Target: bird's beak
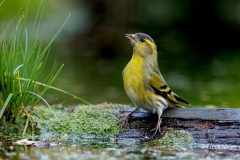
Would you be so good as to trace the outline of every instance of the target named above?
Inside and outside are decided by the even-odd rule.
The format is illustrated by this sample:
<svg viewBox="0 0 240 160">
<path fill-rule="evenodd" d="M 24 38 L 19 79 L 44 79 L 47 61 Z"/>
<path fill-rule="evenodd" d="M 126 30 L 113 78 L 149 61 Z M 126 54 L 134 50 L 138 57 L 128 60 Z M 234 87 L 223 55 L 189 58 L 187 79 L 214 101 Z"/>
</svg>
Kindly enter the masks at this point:
<svg viewBox="0 0 240 160">
<path fill-rule="evenodd" d="M 125 38 L 126 36 L 130 41 L 133 45 L 134 44 L 137 43 L 137 39 L 136 34 L 125 34 Z"/>
<path fill-rule="evenodd" d="M 131 39 L 135 40 L 136 38 L 136 34 L 125 34 L 125 38 L 126 37 L 131 40 Z"/>
</svg>

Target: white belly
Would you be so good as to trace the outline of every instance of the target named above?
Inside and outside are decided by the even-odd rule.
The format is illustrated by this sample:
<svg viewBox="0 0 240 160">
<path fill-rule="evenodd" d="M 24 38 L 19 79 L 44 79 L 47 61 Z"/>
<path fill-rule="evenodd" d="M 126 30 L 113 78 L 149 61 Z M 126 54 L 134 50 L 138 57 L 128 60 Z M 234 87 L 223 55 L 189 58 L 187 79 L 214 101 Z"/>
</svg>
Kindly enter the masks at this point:
<svg viewBox="0 0 240 160">
<path fill-rule="evenodd" d="M 166 99 L 159 95 L 152 94 L 150 98 L 149 96 L 147 99 L 151 99 L 150 101 L 146 102 L 145 103 L 140 100 L 138 96 L 132 88 L 129 89 L 127 94 L 133 103 L 134 103 L 137 108 L 141 108 L 148 111 L 152 113 L 158 113 L 158 110 L 160 110 L 164 111 L 168 106 L 168 101 Z"/>
</svg>

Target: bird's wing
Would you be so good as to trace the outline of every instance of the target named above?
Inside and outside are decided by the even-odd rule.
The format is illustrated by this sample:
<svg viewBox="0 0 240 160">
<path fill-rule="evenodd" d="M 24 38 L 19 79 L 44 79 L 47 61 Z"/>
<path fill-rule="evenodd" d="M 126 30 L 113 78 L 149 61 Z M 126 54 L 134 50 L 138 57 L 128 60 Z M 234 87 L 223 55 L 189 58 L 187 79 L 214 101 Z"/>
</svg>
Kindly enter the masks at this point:
<svg viewBox="0 0 240 160">
<path fill-rule="evenodd" d="M 178 100 L 179 101 L 186 104 L 191 105 L 190 103 L 180 97 L 176 94 L 170 90 L 170 88 L 166 83 L 163 78 L 160 72 L 156 72 L 150 75 L 150 79 L 149 81 L 150 85 L 153 89 L 155 93 L 161 95 L 165 98 L 169 100 L 171 102 L 175 104 L 178 104 Z M 182 106 L 181 107 L 182 109 Z"/>
<path fill-rule="evenodd" d="M 155 93 L 160 95 L 167 99 L 173 103 L 178 103 L 178 102 L 173 94 L 172 93 L 174 92 L 171 92 L 170 88 L 166 83 L 161 75 L 162 74 L 159 74 L 155 72 L 156 73 L 154 73 L 150 75 L 150 79 L 149 81 L 150 85 L 153 89 Z"/>
</svg>

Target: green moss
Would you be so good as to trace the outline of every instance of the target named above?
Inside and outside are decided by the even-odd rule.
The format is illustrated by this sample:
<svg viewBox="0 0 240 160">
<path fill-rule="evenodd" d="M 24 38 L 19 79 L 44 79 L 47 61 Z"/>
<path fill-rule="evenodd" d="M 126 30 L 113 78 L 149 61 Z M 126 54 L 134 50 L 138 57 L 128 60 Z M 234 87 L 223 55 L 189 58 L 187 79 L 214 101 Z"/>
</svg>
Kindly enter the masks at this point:
<svg viewBox="0 0 240 160">
<path fill-rule="evenodd" d="M 194 146 L 195 142 L 193 138 L 187 131 L 181 130 L 177 130 L 169 129 L 161 139 L 157 139 L 147 142 L 146 145 L 148 147 L 153 147 L 170 148 L 194 148 Z"/>
<path fill-rule="evenodd" d="M 54 112 L 61 122 L 61 125 L 58 121 L 53 115 L 48 108 L 44 107 L 40 107 L 35 111 L 38 116 L 34 116 L 34 120 L 39 122 L 41 128 L 50 131 L 61 134 L 72 133 L 81 135 L 94 136 L 104 136 L 111 137 L 117 135 L 120 131 L 120 127 L 118 124 L 120 116 L 120 112 L 124 105 L 111 104 L 103 103 L 105 104 L 93 105 L 80 105 L 68 110 L 74 110 L 73 112 L 69 112 L 65 110 L 54 109 Z"/>
<path fill-rule="evenodd" d="M 4 121 L 4 119 L 1 119 L 0 122 L 0 140 L 3 139 L 12 140 L 16 140 L 21 138 L 25 138 L 29 135 L 35 134 L 39 134 L 39 130 L 40 129 L 36 128 L 36 123 L 31 124 L 29 121 L 28 126 L 27 128 L 24 136 L 22 136 L 23 131 L 26 124 L 26 117 L 21 117 L 19 116 L 15 121 L 14 123 Z"/>
</svg>

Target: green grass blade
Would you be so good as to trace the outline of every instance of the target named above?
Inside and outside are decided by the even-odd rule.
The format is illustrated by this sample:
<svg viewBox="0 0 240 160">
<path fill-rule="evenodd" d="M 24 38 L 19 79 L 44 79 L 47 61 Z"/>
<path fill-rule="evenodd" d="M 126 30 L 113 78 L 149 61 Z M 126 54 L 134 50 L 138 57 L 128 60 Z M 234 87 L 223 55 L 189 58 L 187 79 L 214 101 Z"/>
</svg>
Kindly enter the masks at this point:
<svg viewBox="0 0 240 160">
<path fill-rule="evenodd" d="M 47 124 L 44 119 L 36 113 L 33 111 L 33 115 L 34 114 L 46 125 L 50 128 L 51 128 L 49 124 L 48 126 L 48 122 Z"/>
<path fill-rule="evenodd" d="M 0 6 L 6 1 L 4 0 L 0 3 Z"/>
<path fill-rule="evenodd" d="M 86 104 L 91 105 L 91 103 L 87 102 L 87 101 L 79 97 L 64 90 L 57 88 L 58 87 L 49 86 L 49 88 L 50 88 L 63 93 L 71 96 L 85 103 Z M 34 83 L 45 87 L 49 85 L 39 82 L 33 81 Z M 20 78 L 20 80 L 27 81 L 30 79 Z"/>
<path fill-rule="evenodd" d="M 10 100 L 13 95 L 14 94 L 10 93 L 5 102 L 1 110 L 0 115 L 0 120 L 2 116 Z"/>
<path fill-rule="evenodd" d="M 23 67 L 23 64 L 22 64 L 18 66 L 14 71 L 13 75 L 15 76 L 18 70 L 22 67 Z"/>
<path fill-rule="evenodd" d="M 49 104 L 48 104 L 46 100 L 37 94 L 33 92 L 29 91 L 25 91 L 25 92 L 30 93 L 38 97 L 45 102 L 45 103 L 49 108 L 53 114 L 55 118 L 59 121 L 60 124 L 63 124 L 61 122 L 56 115 Z"/>
</svg>

